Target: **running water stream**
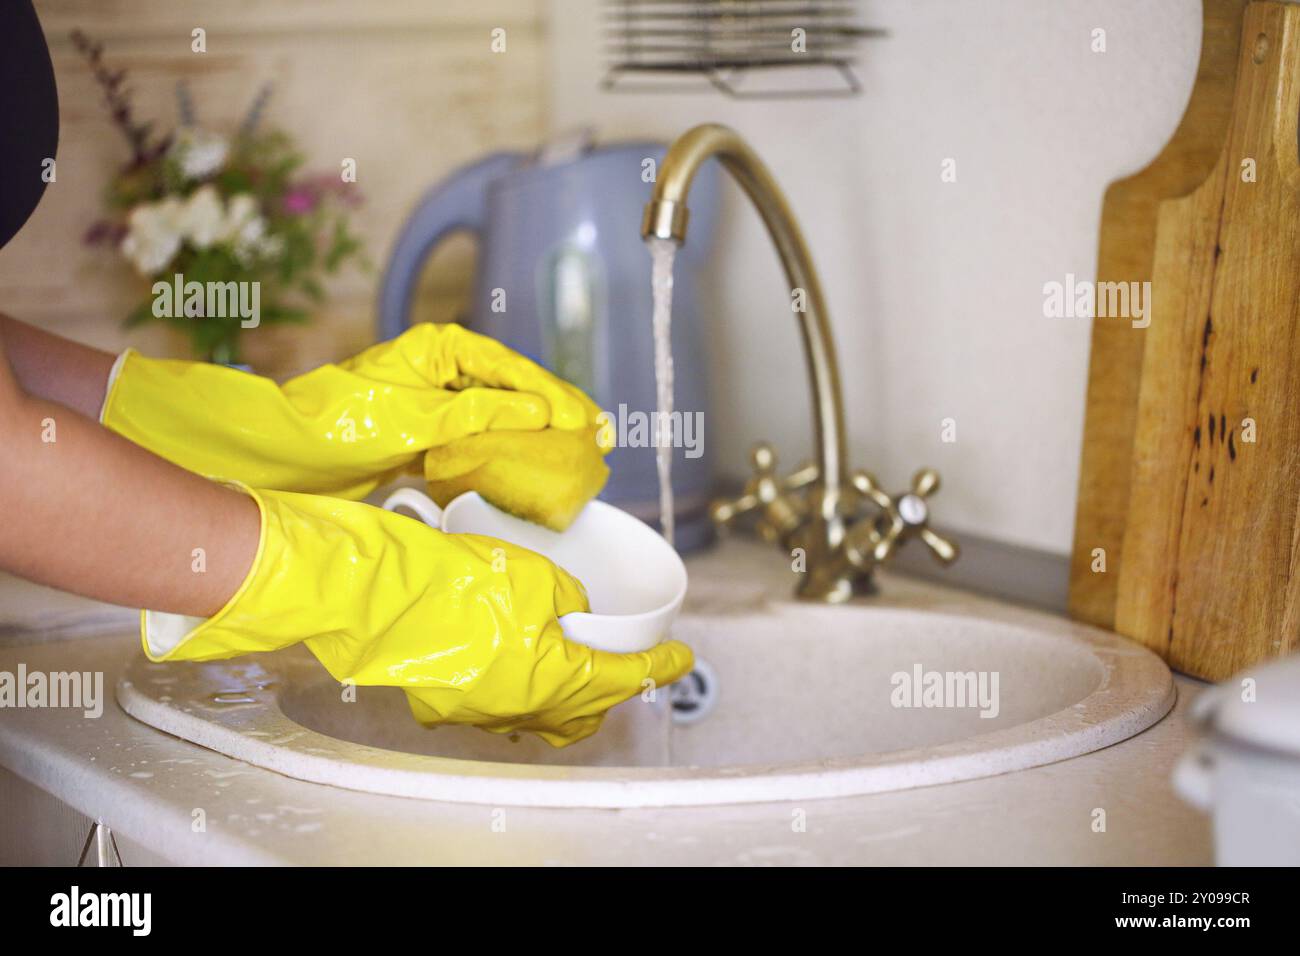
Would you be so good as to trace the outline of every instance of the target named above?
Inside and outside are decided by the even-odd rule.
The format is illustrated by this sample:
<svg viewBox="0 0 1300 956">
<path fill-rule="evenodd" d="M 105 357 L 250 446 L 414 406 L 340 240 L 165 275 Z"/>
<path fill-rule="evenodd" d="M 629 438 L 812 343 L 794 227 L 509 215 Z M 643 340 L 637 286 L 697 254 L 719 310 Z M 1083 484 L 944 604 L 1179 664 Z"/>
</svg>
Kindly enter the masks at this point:
<svg viewBox="0 0 1300 956">
<path fill-rule="evenodd" d="M 653 430 L 659 486 L 661 532 L 670 545 L 674 543 L 674 505 L 671 475 L 673 448 L 673 432 L 672 419 L 674 398 L 673 363 L 671 348 L 671 313 L 673 282 L 673 265 L 678 243 L 670 239 L 651 237 L 646 240 L 652 260 L 654 361 L 657 401 L 657 411 Z"/>
</svg>

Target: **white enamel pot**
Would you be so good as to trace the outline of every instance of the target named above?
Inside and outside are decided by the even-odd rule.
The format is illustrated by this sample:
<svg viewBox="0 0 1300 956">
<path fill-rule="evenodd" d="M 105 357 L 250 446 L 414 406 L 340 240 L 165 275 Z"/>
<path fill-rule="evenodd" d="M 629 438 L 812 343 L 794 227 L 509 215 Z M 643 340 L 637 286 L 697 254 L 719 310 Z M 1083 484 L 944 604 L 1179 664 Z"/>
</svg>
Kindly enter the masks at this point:
<svg viewBox="0 0 1300 956">
<path fill-rule="evenodd" d="M 1199 736 L 1175 768 L 1174 787 L 1185 800 L 1212 815 L 1216 863 L 1223 866 L 1300 866 L 1300 654 L 1249 670 L 1204 692 L 1195 704 L 1191 715 Z"/>
</svg>

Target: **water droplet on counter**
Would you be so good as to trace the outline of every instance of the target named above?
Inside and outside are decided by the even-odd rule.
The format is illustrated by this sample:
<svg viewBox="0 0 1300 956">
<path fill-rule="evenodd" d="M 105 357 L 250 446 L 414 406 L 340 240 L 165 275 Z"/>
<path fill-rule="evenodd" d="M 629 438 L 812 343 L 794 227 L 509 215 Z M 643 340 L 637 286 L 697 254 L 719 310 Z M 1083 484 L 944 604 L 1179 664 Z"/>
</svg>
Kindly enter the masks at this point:
<svg viewBox="0 0 1300 956">
<path fill-rule="evenodd" d="M 258 703 L 245 688 L 238 690 L 227 690 L 215 692 L 209 695 L 207 699 L 212 703 L 219 705 L 252 704 Z"/>
</svg>

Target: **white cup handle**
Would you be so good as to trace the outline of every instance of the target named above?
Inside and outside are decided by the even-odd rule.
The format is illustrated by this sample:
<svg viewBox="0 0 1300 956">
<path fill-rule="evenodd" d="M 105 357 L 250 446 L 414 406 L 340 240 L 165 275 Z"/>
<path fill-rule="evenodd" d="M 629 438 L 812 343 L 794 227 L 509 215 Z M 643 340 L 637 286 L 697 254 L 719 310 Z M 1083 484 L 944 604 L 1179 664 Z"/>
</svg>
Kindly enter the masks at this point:
<svg viewBox="0 0 1300 956">
<path fill-rule="evenodd" d="M 405 508 L 413 512 L 422 520 L 433 528 L 441 530 L 442 526 L 443 510 L 429 497 L 415 488 L 399 488 L 388 496 L 382 506 L 385 510 L 395 511 L 399 508 Z"/>
</svg>

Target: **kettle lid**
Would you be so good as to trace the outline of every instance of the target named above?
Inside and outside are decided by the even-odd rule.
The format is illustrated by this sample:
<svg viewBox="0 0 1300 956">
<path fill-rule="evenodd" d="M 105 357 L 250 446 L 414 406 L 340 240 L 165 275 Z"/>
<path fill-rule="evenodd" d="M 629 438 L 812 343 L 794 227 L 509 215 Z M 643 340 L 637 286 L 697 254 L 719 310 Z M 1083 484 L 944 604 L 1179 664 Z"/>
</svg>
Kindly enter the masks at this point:
<svg viewBox="0 0 1300 956">
<path fill-rule="evenodd" d="M 590 126 L 581 126 L 560 132 L 541 145 L 537 151 L 535 161 L 538 166 L 547 167 L 562 165 L 577 160 L 591 151 L 595 143 L 595 129 Z"/>
</svg>

